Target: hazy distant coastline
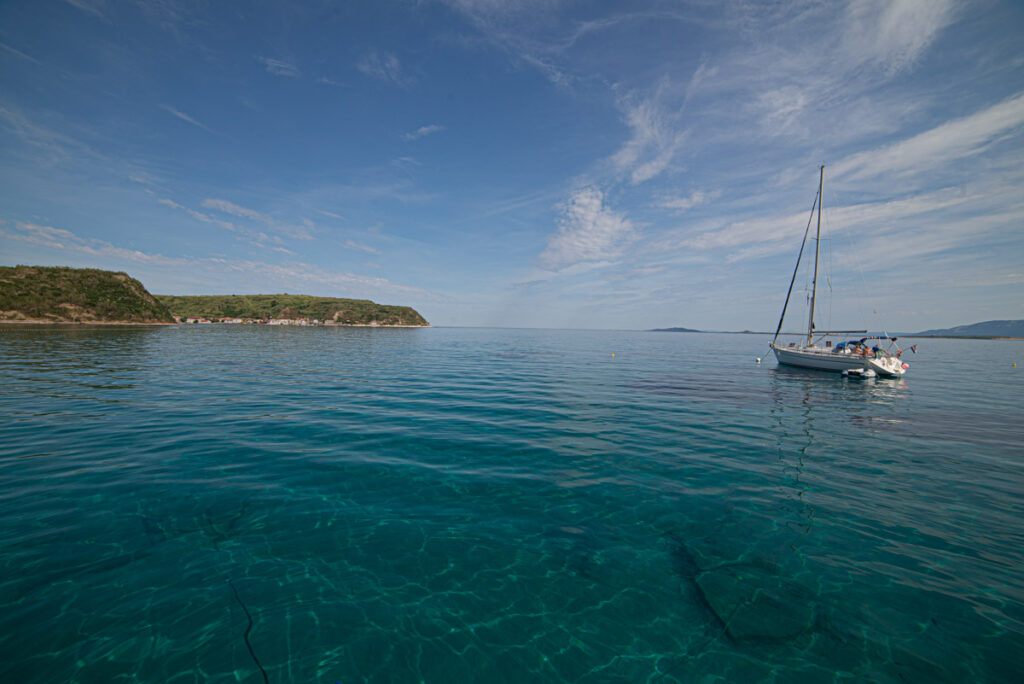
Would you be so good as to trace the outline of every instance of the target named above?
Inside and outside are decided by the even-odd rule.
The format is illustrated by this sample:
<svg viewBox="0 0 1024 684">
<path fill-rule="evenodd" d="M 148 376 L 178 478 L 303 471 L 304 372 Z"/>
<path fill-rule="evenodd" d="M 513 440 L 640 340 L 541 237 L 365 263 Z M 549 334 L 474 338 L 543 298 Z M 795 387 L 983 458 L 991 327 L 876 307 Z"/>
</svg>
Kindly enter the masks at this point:
<svg viewBox="0 0 1024 684">
<path fill-rule="evenodd" d="M 913 338 L 985 339 L 1002 340 L 1024 340 L 1024 320 L 994 320 L 944 329 L 938 329 L 912 333 L 888 333 L 894 337 Z M 699 333 L 742 334 L 753 335 L 774 335 L 773 331 L 755 331 L 751 330 L 735 331 L 708 331 L 678 327 L 650 329 L 646 332 L 676 332 Z M 806 332 L 783 332 L 782 335 L 796 335 L 805 336 Z M 884 333 L 869 333 L 876 336 Z"/>
</svg>

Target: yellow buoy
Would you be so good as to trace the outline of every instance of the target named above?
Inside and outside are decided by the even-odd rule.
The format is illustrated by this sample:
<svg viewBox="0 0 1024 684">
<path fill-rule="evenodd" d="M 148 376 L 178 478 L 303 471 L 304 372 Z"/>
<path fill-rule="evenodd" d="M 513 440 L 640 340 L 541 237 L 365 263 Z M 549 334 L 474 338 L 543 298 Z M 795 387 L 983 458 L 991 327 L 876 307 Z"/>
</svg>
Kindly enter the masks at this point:
<svg viewBox="0 0 1024 684">
<path fill-rule="evenodd" d="M 615 355 L 615 353 L 612 353 L 611 356 L 614 357 Z"/>
</svg>

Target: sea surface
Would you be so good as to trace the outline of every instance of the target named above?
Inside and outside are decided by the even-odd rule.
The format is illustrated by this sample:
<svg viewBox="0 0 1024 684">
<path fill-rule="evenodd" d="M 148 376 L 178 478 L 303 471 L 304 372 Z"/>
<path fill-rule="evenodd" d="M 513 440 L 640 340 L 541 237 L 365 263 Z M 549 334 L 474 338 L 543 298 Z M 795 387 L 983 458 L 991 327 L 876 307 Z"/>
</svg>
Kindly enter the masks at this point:
<svg viewBox="0 0 1024 684">
<path fill-rule="evenodd" d="M 777 368 L 764 336 L 459 328 L 67 327 L 0 325 L 0 682 L 834 682 L 1020 682 L 1024 660 L 1024 342 L 921 339 L 905 379 L 861 382 L 826 373 Z"/>
</svg>

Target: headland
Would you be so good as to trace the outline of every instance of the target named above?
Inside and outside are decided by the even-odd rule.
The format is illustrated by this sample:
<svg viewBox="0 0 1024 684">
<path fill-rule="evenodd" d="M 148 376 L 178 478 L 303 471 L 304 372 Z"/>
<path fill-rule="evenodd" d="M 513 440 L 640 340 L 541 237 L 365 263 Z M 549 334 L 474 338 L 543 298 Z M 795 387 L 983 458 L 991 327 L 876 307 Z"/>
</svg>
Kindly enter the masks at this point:
<svg viewBox="0 0 1024 684">
<path fill-rule="evenodd" d="M 378 304 L 369 300 L 287 294 L 255 295 L 201 295 L 197 296 L 153 295 L 138 281 L 125 273 L 86 268 L 20 266 L 0 266 L 0 321 L 7 323 L 59 323 L 121 325 L 163 325 L 179 323 L 381 327 L 429 327 L 427 320 L 411 307 Z"/>
</svg>

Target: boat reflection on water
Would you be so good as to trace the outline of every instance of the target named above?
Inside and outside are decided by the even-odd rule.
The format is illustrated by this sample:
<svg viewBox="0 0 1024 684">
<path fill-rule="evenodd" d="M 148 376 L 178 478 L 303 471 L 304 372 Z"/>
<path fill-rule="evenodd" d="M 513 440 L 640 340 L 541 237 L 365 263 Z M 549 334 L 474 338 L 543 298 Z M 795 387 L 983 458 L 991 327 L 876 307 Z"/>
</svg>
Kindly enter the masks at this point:
<svg viewBox="0 0 1024 684">
<path fill-rule="evenodd" d="M 908 385 L 904 377 L 852 379 L 832 373 L 780 365 L 772 371 L 769 382 L 772 405 L 770 410 L 779 462 L 784 471 L 783 486 L 797 493 L 796 500 L 807 507 L 805 518 L 813 520 L 813 511 L 805 496 L 805 467 L 819 461 L 818 470 L 845 469 L 845 459 L 851 458 L 861 465 L 870 460 L 868 443 L 882 433 L 889 436 L 908 430 L 905 402 L 900 401 L 907 396 Z"/>
<path fill-rule="evenodd" d="M 904 376 L 894 377 L 866 377 L 838 376 L 834 373 L 779 364 L 773 371 L 771 383 L 773 399 L 776 403 L 797 398 L 803 399 L 801 405 L 808 407 L 815 405 L 827 406 L 834 409 L 836 402 L 856 401 L 894 401 L 904 396 L 909 384 Z"/>
</svg>

